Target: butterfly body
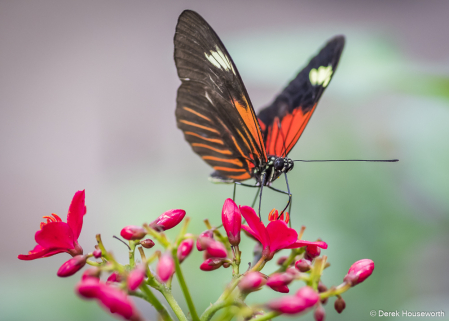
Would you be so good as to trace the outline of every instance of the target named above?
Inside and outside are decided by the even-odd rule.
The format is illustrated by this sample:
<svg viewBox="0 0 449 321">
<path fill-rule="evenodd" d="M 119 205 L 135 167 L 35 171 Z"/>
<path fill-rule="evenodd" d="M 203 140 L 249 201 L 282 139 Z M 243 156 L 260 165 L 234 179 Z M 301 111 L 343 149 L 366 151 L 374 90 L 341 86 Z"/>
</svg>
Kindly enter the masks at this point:
<svg viewBox="0 0 449 321">
<path fill-rule="evenodd" d="M 235 64 L 218 36 L 206 21 L 194 11 L 185 10 L 179 18 L 174 39 L 175 48 L 174 57 L 181 84 L 178 90 L 176 111 L 177 125 L 184 133 L 185 138 L 195 152 L 215 170 L 211 175 L 211 180 L 217 182 L 241 182 L 254 177 L 258 186 L 268 186 L 279 177 L 293 169 L 293 161 L 287 156 L 301 135 L 315 109 L 320 97 L 334 75 L 344 44 L 344 36 L 337 36 L 330 40 L 306 66 L 270 104 L 256 115 L 248 94 Z"/>
</svg>

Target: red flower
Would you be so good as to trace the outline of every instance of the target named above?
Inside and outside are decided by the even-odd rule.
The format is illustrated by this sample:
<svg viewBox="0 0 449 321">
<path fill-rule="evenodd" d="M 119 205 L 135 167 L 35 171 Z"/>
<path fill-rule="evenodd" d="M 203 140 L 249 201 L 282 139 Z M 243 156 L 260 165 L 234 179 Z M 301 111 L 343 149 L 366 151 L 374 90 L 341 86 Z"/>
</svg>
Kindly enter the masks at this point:
<svg viewBox="0 0 449 321">
<path fill-rule="evenodd" d="M 285 221 L 284 218 L 284 213 L 282 213 L 279 217 L 279 214 L 277 210 L 276 209 L 272 209 L 269 214 L 268 216 L 268 220 L 270 221 L 281 220 L 288 224 L 289 222 L 289 213 L 287 212 L 285 212 Z"/>
<path fill-rule="evenodd" d="M 146 232 L 143 228 L 138 226 L 134 226 L 130 225 L 123 228 L 120 233 L 123 238 L 127 240 L 139 240 L 143 238 L 146 234 Z"/>
<path fill-rule="evenodd" d="M 301 312 L 315 305 L 319 300 L 319 295 L 310 287 L 307 286 L 302 288 L 293 296 L 286 296 L 270 301 L 267 305 L 270 309 L 281 313 L 288 314 L 296 314 Z"/>
<path fill-rule="evenodd" d="M 288 287 L 286 286 L 289 285 L 293 280 L 293 275 L 289 273 L 276 273 L 269 277 L 267 281 L 267 285 L 275 291 L 283 293 L 288 293 L 289 291 Z"/>
<path fill-rule="evenodd" d="M 233 246 L 237 246 L 240 242 L 241 218 L 241 214 L 238 207 L 232 199 L 229 198 L 225 200 L 222 211 L 222 220 L 223 226 L 228 236 L 229 243 Z"/>
<path fill-rule="evenodd" d="M 193 248 L 194 242 L 194 240 L 192 239 L 187 239 L 183 241 L 182 241 L 178 247 L 177 252 L 177 256 L 180 263 L 182 263 L 187 257 L 191 252 Z"/>
<path fill-rule="evenodd" d="M 250 272 L 246 274 L 245 275 L 241 280 L 238 285 L 239 289 L 243 292 L 251 292 L 256 290 L 265 285 L 267 281 L 265 276 L 264 278 L 262 273 L 255 271 L 257 272 Z"/>
<path fill-rule="evenodd" d="M 82 255 L 77 255 L 66 262 L 60 267 L 57 273 L 58 277 L 66 277 L 70 276 L 74 274 L 82 268 L 86 263 L 86 261 L 87 257 Z"/>
<path fill-rule="evenodd" d="M 164 283 L 168 281 L 175 271 L 175 264 L 173 258 L 169 252 L 165 252 L 159 259 L 156 270 L 158 275 L 162 282 L 164 282 Z"/>
<path fill-rule="evenodd" d="M 18 258 L 22 260 L 32 260 L 44 257 L 48 257 L 59 253 L 66 252 L 73 256 L 79 255 L 83 253 L 83 250 L 78 243 L 78 239 L 83 225 L 83 217 L 86 212 L 85 201 L 85 190 L 76 192 L 70 205 L 67 217 L 67 223 L 61 221 L 61 219 L 55 214 L 51 214 L 54 216 L 43 216 L 48 221 L 41 223 L 40 228 L 35 235 L 35 239 L 38 244 L 26 255 L 19 255 Z"/>
<path fill-rule="evenodd" d="M 227 263 L 230 261 L 224 258 L 219 258 L 213 257 L 207 259 L 201 264 L 200 269 L 204 271 L 210 271 L 215 270 L 219 268 L 226 263 Z"/>
<path fill-rule="evenodd" d="M 327 244 L 324 242 L 312 242 L 297 240 L 298 236 L 297 232 L 293 229 L 288 227 L 284 220 L 272 220 L 266 227 L 251 207 L 245 206 L 240 206 L 240 210 L 243 216 L 246 220 L 249 226 L 242 225 L 243 229 L 262 244 L 263 248 L 262 254 L 266 261 L 271 260 L 273 256 L 277 251 L 288 248 L 295 248 L 310 245 L 318 246 L 323 248 L 327 248 Z"/>
<path fill-rule="evenodd" d="M 130 291 L 134 291 L 141 285 L 144 280 L 146 273 L 146 269 L 144 264 L 140 264 L 128 274 L 127 283 L 128 288 Z"/>
</svg>

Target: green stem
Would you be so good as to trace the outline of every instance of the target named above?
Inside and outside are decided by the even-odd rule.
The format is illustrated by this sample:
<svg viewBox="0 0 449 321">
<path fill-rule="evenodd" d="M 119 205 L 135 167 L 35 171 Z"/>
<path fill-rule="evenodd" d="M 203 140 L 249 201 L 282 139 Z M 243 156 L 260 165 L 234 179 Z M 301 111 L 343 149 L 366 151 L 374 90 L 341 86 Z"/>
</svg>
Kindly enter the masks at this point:
<svg viewBox="0 0 449 321">
<path fill-rule="evenodd" d="M 131 268 L 134 268 L 135 264 L 135 255 L 134 257 L 136 243 L 133 241 L 129 241 L 130 250 L 129 253 L 129 261 Z"/>
<path fill-rule="evenodd" d="M 223 301 L 218 301 L 215 303 L 211 305 L 205 310 L 201 316 L 200 321 L 209 321 L 217 311 L 226 307 L 233 305 L 239 306 L 241 307 L 246 305 L 242 302 L 231 300 L 225 300 Z"/>
<path fill-rule="evenodd" d="M 172 255 L 175 263 L 175 267 L 176 275 L 185 298 L 193 321 L 199 321 L 199 317 L 190 294 L 186 283 L 180 267 L 179 261 L 177 257 L 177 249 L 176 247 L 172 249 Z"/>
<path fill-rule="evenodd" d="M 261 256 L 263 257 L 252 267 L 250 271 L 258 271 L 262 270 L 265 264 L 266 264 L 265 257 Z"/>
<path fill-rule="evenodd" d="M 281 313 L 272 311 L 260 316 L 256 317 L 250 320 L 253 321 L 262 321 L 269 320 L 280 315 L 280 314 Z"/>
<path fill-rule="evenodd" d="M 140 287 L 141 291 L 142 289 L 143 294 L 138 292 L 131 292 L 130 294 L 144 299 L 154 306 L 161 316 L 163 320 L 168 321 L 173 321 L 172 317 L 169 314 L 167 310 L 161 303 L 146 284 L 142 284 Z"/>
<path fill-rule="evenodd" d="M 320 293 L 320 299 L 324 299 L 329 297 L 339 295 L 347 291 L 351 287 L 350 283 L 344 282 L 338 286 L 330 289 L 327 291 Z"/>
<path fill-rule="evenodd" d="M 161 292 L 167 301 L 173 311 L 179 320 L 180 321 L 188 321 L 184 313 L 173 296 L 170 289 L 169 289 L 163 285 L 162 285 L 160 289 Z"/>
</svg>

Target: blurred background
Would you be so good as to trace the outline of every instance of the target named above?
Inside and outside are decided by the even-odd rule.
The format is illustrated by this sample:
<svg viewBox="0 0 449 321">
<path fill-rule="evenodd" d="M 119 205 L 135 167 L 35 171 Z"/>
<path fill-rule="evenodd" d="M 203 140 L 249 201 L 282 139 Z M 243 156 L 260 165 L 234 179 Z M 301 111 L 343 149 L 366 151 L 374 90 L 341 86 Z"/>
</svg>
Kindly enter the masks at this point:
<svg viewBox="0 0 449 321">
<path fill-rule="evenodd" d="M 224 199 L 232 196 L 232 185 L 212 185 L 207 179 L 211 170 L 190 148 L 177 128 L 174 115 L 176 91 L 179 84 L 173 59 L 173 36 L 178 16 L 185 9 L 193 9 L 202 15 L 218 33 L 237 65 L 256 110 L 269 103 L 328 39 L 337 34 L 346 34 L 347 43 L 337 72 L 303 135 L 290 155 L 294 159 L 400 158 L 400 162 L 393 164 L 359 163 L 300 163 L 288 176 L 294 197 L 292 216 L 293 227 L 307 226 L 304 238 L 310 241 L 320 237 L 330 245 L 326 252 L 332 265 L 323 276 L 327 286 L 339 284 L 353 262 L 365 258 L 373 259 L 377 267 L 369 279 L 345 294 L 347 308 L 340 316 L 333 310 L 333 298 L 326 307 L 328 320 L 366 320 L 370 310 L 444 311 L 449 316 L 448 244 L 449 213 L 449 58 L 448 23 L 449 1 L 431 1 L 213 1 L 30 1 L 0 1 L 0 258 L 0 320 L 114 320 L 93 302 L 81 301 L 72 290 L 79 276 L 63 279 L 56 278 L 56 271 L 70 256 L 63 254 L 30 262 L 18 261 L 17 255 L 26 253 L 35 246 L 34 236 L 44 215 L 59 214 L 65 222 L 69 203 L 77 190 L 86 189 L 87 210 L 80 242 L 86 253 L 92 251 L 96 233 L 101 233 L 106 244 L 125 263 L 128 250 L 111 236 L 118 235 L 123 226 L 149 222 L 169 208 L 183 208 L 192 219 L 190 232 L 199 233 L 205 229 L 202 221 L 205 217 L 218 226 Z M 183 265 L 198 310 L 202 311 L 219 296 L 232 271 L 223 269 L 208 273 L 198 270 L 203 257 L 196 251 Z M 263 199 L 264 221 L 270 209 L 283 207 L 287 197 L 266 190 Z M 265 289 L 250 296 L 248 302 L 264 302 L 281 294 Z M 251 203 L 255 191 L 239 187 L 236 201 L 243 206 Z M 250 261 L 254 242 L 244 237 L 242 245 L 244 263 Z M 153 310 L 137 298 L 136 303 L 149 320 L 157 320 Z M 173 289 L 181 305 L 186 306 L 176 282 Z M 273 186 L 285 189 L 284 179 L 279 179 Z M 300 284 L 294 284 L 290 291 L 296 291 Z M 312 313 L 303 320 L 313 320 Z"/>
</svg>

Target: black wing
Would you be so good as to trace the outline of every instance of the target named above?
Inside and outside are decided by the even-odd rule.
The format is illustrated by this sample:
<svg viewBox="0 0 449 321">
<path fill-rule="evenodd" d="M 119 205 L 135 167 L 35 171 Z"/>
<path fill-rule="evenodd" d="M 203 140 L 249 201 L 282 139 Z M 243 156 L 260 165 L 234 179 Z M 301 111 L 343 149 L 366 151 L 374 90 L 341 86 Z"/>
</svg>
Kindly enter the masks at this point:
<svg viewBox="0 0 449 321">
<path fill-rule="evenodd" d="M 180 15 L 176 29 L 174 40 L 174 57 L 178 75 L 182 83 L 178 90 L 176 111 L 177 125 L 184 133 L 185 138 L 195 152 L 211 166 L 215 169 L 214 177 L 222 180 L 235 181 L 241 181 L 252 177 L 252 168 L 267 159 L 263 141 L 258 121 L 243 83 L 237 69 L 227 51 L 217 35 L 205 20 L 195 12 L 187 10 Z"/>
<path fill-rule="evenodd" d="M 271 105 L 261 110 L 258 115 L 259 121 L 263 134 L 265 147 L 268 155 L 285 156 L 289 153 L 300 137 L 316 107 L 319 99 L 335 73 L 345 42 L 344 36 L 337 36 L 332 38 L 296 77 L 275 99 Z"/>
</svg>

